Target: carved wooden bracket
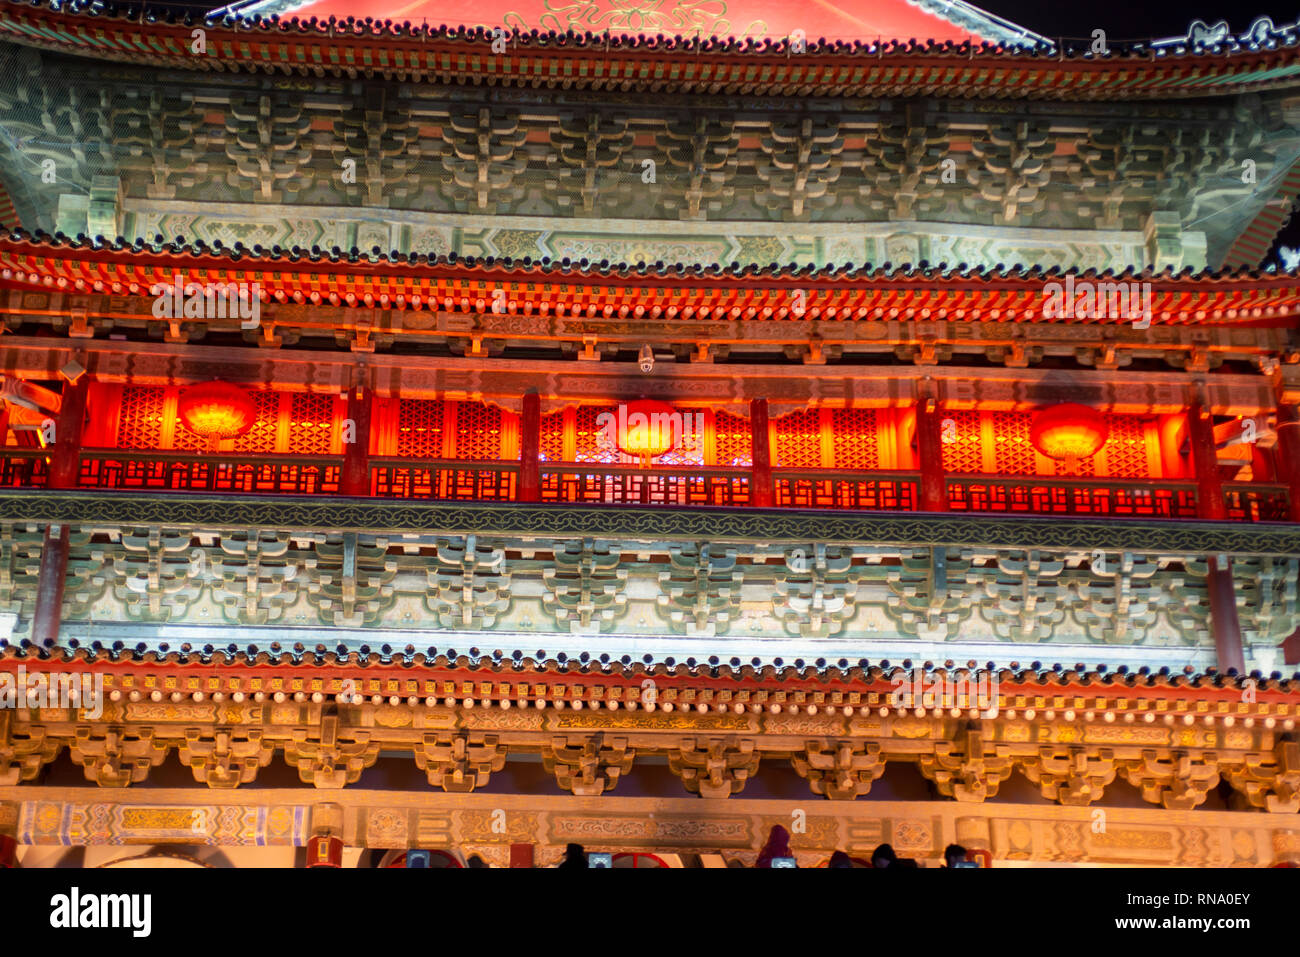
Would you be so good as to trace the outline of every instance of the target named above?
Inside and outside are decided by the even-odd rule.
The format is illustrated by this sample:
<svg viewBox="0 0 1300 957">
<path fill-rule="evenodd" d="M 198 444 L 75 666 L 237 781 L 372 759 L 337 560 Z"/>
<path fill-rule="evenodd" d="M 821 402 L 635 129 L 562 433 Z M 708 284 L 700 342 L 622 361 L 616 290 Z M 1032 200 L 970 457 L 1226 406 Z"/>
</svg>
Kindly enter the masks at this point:
<svg viewBox="0 0 1300 957">
<path fill-rule="evenodd" d="M 706 798 L 724 798 L 741 791 L 748 780 L 758 769 L 760 756 L 752 739 L 716 738 L 707 739 L 683 738 L 679 747 L 669 751 L 669 768 L 679 776 L 687 790 Z"/>
<path fill-rule="evenodd" d="M 548 772 L 554 773 L 560 786 L 570 791 L 576 796 L 596 796 L 613 789 L 621 775 L 630 770 L 635 756 L 635 750 L 629 748 L 626 737 L 608 737 L 602 733 L 586 737 L 556 737 L 542 749 L 543 764 Z"/>
</svg>

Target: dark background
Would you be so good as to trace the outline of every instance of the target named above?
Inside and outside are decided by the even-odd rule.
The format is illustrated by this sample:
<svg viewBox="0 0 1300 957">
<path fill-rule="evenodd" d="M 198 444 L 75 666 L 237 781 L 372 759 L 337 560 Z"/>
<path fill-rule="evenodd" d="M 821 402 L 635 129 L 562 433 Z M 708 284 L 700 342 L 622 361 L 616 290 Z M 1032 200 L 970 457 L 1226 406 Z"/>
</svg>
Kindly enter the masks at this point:
<svg viewBox="0 0 1300 957">
<path fill-rule="evenodd" d="M 1247 0 L 1246 4 L 1223 0 L 1069 0 L 975 0 L 976 6 L 1050 38 L 1090 38 L 1094 29 L 1106 30 L 1108 42 L 1139 40 L 1185 35 L 1192 21 L 1200 19 L 1209 25 L 1226 19 L 1234 35 L 1243 34 L 1257 17 L 1268 16 L 1278 25 L 1293 23 L 1300 17 L 1300 0 Z M 1277 239 L 1261 266 L 1278 263 L 1277 250 L 1278 245 L 1300 247 L 1300 217 L 1294 217 Z M 186 9 L 199 16 L 221 5 L 145 0 L 148 7 Z M 402 0 L 393 0 L 393 10 L 401 9 Z"/>
</svg>

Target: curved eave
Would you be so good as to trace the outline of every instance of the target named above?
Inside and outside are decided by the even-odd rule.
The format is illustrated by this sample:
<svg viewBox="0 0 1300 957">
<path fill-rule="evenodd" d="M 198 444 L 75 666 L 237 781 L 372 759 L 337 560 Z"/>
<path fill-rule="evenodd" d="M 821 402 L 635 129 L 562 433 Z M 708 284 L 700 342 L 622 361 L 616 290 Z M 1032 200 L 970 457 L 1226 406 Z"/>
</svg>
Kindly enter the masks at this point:
<svg viewBox="0 0 1300 957">
<path fill-rule="evenodd" d="M 340 257 L 336 262 L 327 254 L 252 253 L 175 245 L 161 249 L 36 238 L 0 231 L 0 286 L 84 294 L 152 296 L 155 284 L 173 284 L 180 273 L 185 283 L 257 283 L 263 302 L 347 305 L 380 309 L 424 309 L 469 312 L 492 311 L 495 290 L 504 290 L 510 312 L 698 318 L 778 319 L 791 318 L 796 301 L 802 304 L 809 319 L 932 319 L 1114 323 L 1125 319 L 1083 320 L 1042 317 L 1047 283 L 1066 281 L 1060 269 L 877 268 L 772 266 L 764 268 L 569 263 L 416 256 Z M 1219 272 L 1075 273 L 1075 282 L 1150 282 L 1153 323 L 1291 322 L 1300 310 L 1300 275 L 1243 268 Z"/>
<path fill-rule="evenodd" d="M 209 71 L 259 71 L 318 75 L 377 75 L 481 85 L 785 95 L 1014 97 L 1018 99 L 1114 100 L 1209 96 L 1288 87 L 1300 83 L 1300 46 L 1173 53 L 1144 48 L 1102 58 L 983 44 L 910 44 L 810 43 L 805 54 L 790 55 L 785 42 L 707 41 L 542 34 L 513 37 L 508 54 L 494 56 L 490 36 L 471 30 L 415 27 L 394 23 L 341 25 L 290 21 L 203 25 L 206 54 L 191 54 L 193 25 L 140 22 L 122 15 L 63 12 L 50 6 L 4 2 L 0 7 L 0 35 L 26 45 L 105 60 Z"/>
<path fill-rule="evenodd" d="M 1289 170 L 1270 201 L 1264 205 L 1246 229 L 1237 237 L 1224 259 L 1224 267 L 1246 266 L 1263 262 L 1270 248 L 1280 232 L 1285 228 L 1300 199 L 1300 159 Z"/>
<path fill-rule="evenodd" d="M 0 649 L 0 673 L 15 674 L 21 665 L 28 675 L 92 669 L 105 675 L 105 687 L 164 687 L 166 678 L 201 677 L 208 690 L 214 678 L 225 694 L 268 687 L 267 679 L 280 676 L 319 691 L 335 691 L 331 684 L 354 678 L 363 689 L 365 681 L 398 682 L 400 695 L 410 694 L 406 682 L 435 683 L 437 694 L 472 697 L 483 704 L 536 694 L 529 684 L 513 686 L 507 682 L 547 682 L 547 699 L 592 701 L 615 689 L 638 692 L 644 679 L 653 679 L 661 700 L 672 692 L 763 691 L 792 698 L 799 693 L 843 692 L 888 697 L 913 667 L 868 662 L 754 666 L 725 664 L 612 662 L 524 658 L 458 657 L 410 651 L 389 655 L 332 652 L 324 650 L 270 653 L 248 649 L 160 654 L 154 651 L 57 648 L 39 653 L 10 645 Z M 1073 669 L 1008 668 L 996 670 L 1001 695 L 1043 700 L 1047 707 L 1083 707 L 1074 697 L 1086 695 L 1092 708 L 1123 710 L 1127 702 L 1156 699 L 1175 705 L 1161 711 L 1205 713 L 1207 703 L 1241 704 L 1243 689 L 1254 691 L 1253 711 L 1295 714 L 1300 698 L 1300 681 L 1291 678 L 1200 673 L 1097 668 L 1089 671 L 1081 665 Z M 975 676 L 976 662 L 961 668 L 949 661 L 933 671 L 936 675 Z M 430 692 L 422 686 L 416 693 L 421 697 Z"/>
</svg>

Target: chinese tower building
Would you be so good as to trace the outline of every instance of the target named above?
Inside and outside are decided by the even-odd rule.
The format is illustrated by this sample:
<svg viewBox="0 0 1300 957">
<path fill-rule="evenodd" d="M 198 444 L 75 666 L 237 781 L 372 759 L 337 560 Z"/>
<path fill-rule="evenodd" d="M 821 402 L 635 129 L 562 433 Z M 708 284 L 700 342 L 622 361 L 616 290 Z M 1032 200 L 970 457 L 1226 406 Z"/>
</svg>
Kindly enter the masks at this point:
<svg viewBox="0 0 1300 957">
<path fill-rule="evenodd" d="M 0 3 L 0 386 L 4 398 L 0 562 L 0 864 L 271 864 L 551 866 L 573 841 L 624 866 L 752 865 L 772 825 L 786 826 L 800 867 L 821 866 L 837 848 L 861 859 L 882 842 L 930 867 L 956 842 L 993 867 L 1055 863 L 1263 866 L 1300 863 L 1300 638 L 1300 276 L 1268 257 L 1300 193 L 1300 30 L 1260 20 L 1244 36 L 1198 22 L 1185 38 L 1130 44 L 1050 41 L 959 1 L 417 3 L 264 0 L 191 22 L 126 7 L 39 1 Z"/>
</svg>

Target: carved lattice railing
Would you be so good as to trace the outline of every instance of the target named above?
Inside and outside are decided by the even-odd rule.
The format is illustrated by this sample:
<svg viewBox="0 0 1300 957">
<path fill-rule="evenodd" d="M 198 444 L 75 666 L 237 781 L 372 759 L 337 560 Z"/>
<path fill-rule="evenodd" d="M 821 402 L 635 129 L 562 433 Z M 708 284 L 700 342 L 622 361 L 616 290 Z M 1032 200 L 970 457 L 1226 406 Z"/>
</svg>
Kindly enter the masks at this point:
<svg viewBox="0 0 1300 957">
<path fill-rule="evenodd" d="M 1241 483 L 1225 483 L 1223 489 L 1227 514 L 1232 519 L 1240 521 L 1289 521 L 1289 489 L 1286 485 Z"/>
<path fill-rule="evenodd" d="M 542 501 L 586 503 L 675 505 L 684 506 L 745 506 L 750 502 L 750 474 L 748 470 L 698 467 L 680 468 L 620 466 L 567 463 L 545 463 L 541 465 Z"/>
<path fill-rule="evenodd" d="M 919 495 L 919 473 L 911 472 L 773 469 L 776 504 L 780 507 L 895 511 L 916 509 Z"/>
<path fill-rule="evenodd" d="M 511 501 L 516 497 L 518 463 L 497 461 L 458 461 L 434 459 L 371 458 L 371 493 L 379 497 L 460 500 Z"/>
<path fill-rule="evenodd" d="M 49 451 L 36 448 L 10 448 L 4 450 L 3 456 L 0 460 L 0 486 L 9 487 L 43 487 L 46 481 Z"/>
<path fill-rule="evenodd" d="M 82 450 L 78 483 L 83 488 L 306 494 L 338 493 L 342 457 L 277 455 L 198 454 L 194 453 L 105 450 Z"/>
<path fill-rule="evenodd" d="M 81 488 L 316 495 L 338 494 L 344 457 L 83 449 L 78 482 Z M 1198 517 L 1198 489 L 1194 480 L 1133 480 L 950 474 L 944 477 L 950 511 L 1180 519 Z M 752 474 L 746 469 L 695 466 L 646 468 L 598 463 L 541 462 L 541 501 L 585 504 L 741 507 L 751 505 Z M 515 461 L 473 461 L 376 457 L 369 461 L 373 497 L 462 501 L 514 501 L 518 497 L 519 463 Z M 918 510 L 920 474 L 913 471 L 869 471 L 774 468 L 775 507 L 893 512 Z M 1290 489 L 1284 484 L 1232 482 L 1222 486 L 1228 519 L 1250 522 L 1289 521 Z M 50 449 L 8 448 L 0 456 L 0 487 L 45 487 Z"/>
<path fill-rule="evenodd" d="M 1093 515 L 1168 518 L 1197 518 L 1197 489 L 1194 481 L 1154 480 L 1130 481 L 976 475 L 946 477 L 949 508 L 954 511 L 1017 512 L 1062 515 Z"/>
</svg>

